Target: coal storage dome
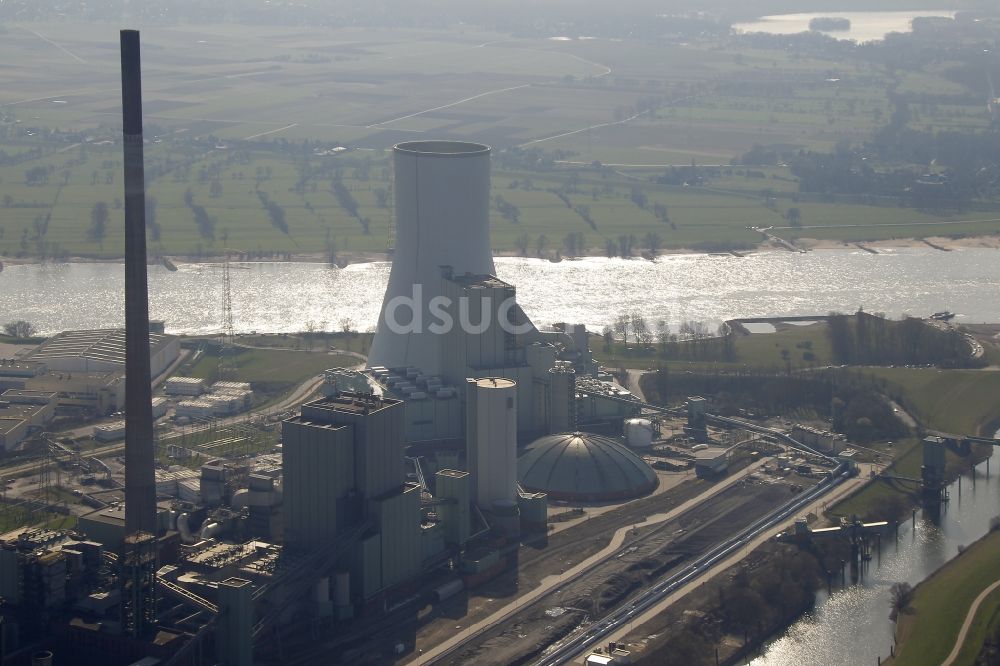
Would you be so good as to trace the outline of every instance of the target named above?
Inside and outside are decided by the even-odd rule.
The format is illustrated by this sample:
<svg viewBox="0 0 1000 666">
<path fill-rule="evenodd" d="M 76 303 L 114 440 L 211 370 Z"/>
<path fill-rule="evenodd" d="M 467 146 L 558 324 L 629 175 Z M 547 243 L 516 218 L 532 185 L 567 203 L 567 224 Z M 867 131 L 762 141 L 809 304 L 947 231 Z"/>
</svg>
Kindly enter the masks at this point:
<svg viewBox="0 0 1000 666">
<path fill-rule="evenodd" d="M 607 437 L 587 433 L 575 432 L 544 436 L 530 444 L 518 462 L 518 476 L 522 487 L 527 490 L 547 493 L 551 499 L 590 502 L 630 499 L 646 494 L 658 486 L 658 478 L 653 470 L 645 461 L 616 441 Z"/>
</svg>

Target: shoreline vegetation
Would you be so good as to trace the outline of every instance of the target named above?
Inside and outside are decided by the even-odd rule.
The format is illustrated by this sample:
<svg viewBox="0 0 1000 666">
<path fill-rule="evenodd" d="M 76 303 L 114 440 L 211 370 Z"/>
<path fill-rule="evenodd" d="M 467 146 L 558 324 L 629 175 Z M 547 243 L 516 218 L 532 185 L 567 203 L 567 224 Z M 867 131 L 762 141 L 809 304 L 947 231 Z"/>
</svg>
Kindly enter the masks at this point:
<svg viewBox="0 0 1000 666">
<path fill-rule="evenodd" d="M 973 248 L 1000 249 L 1000 235 L 982 235 L 982 236 L 903 238 L 873 241 L 842 241 L 813 239 L 804 237 L 792 239 L 790 243 L 802 251 L 825 250 L 860 250 L 877 253 L 889 250 L 920 248 L 948 251 Z M 277 262 L 328 263 L 342 268 L 352 264 L 392 261 L 392 252 L 342 252 L 332 262 L 325 251 L 312 252 L 278 253 L 273 257 L 247 259 L 230 257 L 231 261 L 250 262 Z M 773 240 L 767 240 L 752 246 L 728 249 L 721 245 L 717 248 L 670 248 L 658 250 L 654 255 L 648 252 L 634 253 L 627 258 L 651 260 L 661 256 L 703 254 L 726 254 L 740 256 L 745 253 L 780 251 L 792 251 L 789 247 Z M 494 249 L 494 257 L 542 259 L 555 262 L 609 256 L 600 248 L 586 248 L 573 257 L 555 252 L 543 252 L 541 257 L 536 254 Z M 58 260 L 23 257 L 5 257 L 3 261 L 7 266 L 52 263 L 123 263 L 124 257 L 101 257 L 73 256 Z M 207 254 L 200 257 L 170 254 L 159 257 L 150 256 L 150 263 L 163 264 L 171 271 L 174 264 L 199 263 L 212 263 L 224 258 L 222 254 Z"/>
</svg>

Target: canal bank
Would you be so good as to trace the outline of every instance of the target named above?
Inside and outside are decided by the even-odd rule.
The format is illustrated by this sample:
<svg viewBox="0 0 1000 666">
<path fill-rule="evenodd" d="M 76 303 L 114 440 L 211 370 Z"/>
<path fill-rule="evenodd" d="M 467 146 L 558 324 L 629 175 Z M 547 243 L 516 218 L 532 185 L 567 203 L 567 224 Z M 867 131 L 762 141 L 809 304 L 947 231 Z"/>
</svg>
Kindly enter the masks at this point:
<svg viewBox="0 0 1000 666">
<path fill-rule="evenodd" d="M 994 518 L 1000 510 L 1000 482 L 996 460 L 988 459 L 976 465 L 947 486 L 949 501 L 943 504 L 937 516 L 934 511 L 916 510 L 911 519 L 899 525 L 898 536 L 883 537 L 881 550 L 877 551 L 856 585 L 818 593 L 813 607 L 779 636 L 770 640 L 761 648 L 759 656 L 735 663 L 757 666 L 782 666 L 794 663 L 811 663 L 848 666 L 874 664 L 890 656 L 895 646 L 895 625 L 889 618 L 892 585 L 900 581 L 915 586 L 953 559 L 968 546 L 989 532 Z"/>
</svg>

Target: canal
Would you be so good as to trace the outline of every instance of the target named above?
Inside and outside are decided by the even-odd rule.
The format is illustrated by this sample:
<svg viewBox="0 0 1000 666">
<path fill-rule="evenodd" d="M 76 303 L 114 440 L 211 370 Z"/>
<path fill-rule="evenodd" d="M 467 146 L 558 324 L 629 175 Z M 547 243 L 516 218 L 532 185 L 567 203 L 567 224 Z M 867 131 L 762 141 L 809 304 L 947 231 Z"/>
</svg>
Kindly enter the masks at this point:
<svg viewBox="0 0 1000 666">
<path fill-rule="evenodd" d="M 760 656 L 739 663 L 755 666 L 786 666 L 790 664 L 813 664 L 854 666 L 875 665 L 879 659 L 889 656 L 893 640 L 894 625 L 889 619 L 891 586 L 897 582 L 907 582 L 915 586 L 948 561 L 958 555 L 960 550 L 989 532 L 991 520 L 1000 513 L 1000 484 L 997 461 L 987 459 L 948 487 L 950 500 L 942 506 L 939 520 L 921 511 L 900 526 L 898 541 L 891 535 L 883 536 L 881 552 L 875 551 L 869 566 L 859 584 L 835 590 L 829 595 L 825 589 L 818 594 L 814 608 L 782 634 L 765 645 Z"/>
</svg>

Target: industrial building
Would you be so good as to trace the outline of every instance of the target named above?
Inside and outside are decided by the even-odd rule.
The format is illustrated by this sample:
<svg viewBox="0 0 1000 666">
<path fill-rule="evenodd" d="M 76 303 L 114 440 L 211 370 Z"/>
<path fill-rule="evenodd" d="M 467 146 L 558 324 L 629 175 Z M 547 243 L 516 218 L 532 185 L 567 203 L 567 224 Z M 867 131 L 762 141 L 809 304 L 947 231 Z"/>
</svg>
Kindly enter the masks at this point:
<svg viewBox="0 0 1000 666">
<path fill-rule="evenodd" d="M 594 502 L 631 499 L 651 492 L 658 486 L 658 477 L 651 467 L 641 458 L 611 438 L 578 432 L 545 436 L 530 444 L 518 464 L 518 474 L 521 486 L 526 490 L 544 492 L 552 499 L 580 502 Z"/>
<path fill-rule="evenodd" d="M 27 356 L 28 360 L 45 363 L 50 371 L 63 372 L 114 372 L 123 373 L 125 369 L 125 329 L 102 329 L 100 330 L 68 331 L 60 333 L 44 342 Z M 155 377 L 160 375 L 179 357 L 180 349 L 179 339 L 174 336 L 150 333 L 149 338 L 151 375 Z"/>
</svg>

